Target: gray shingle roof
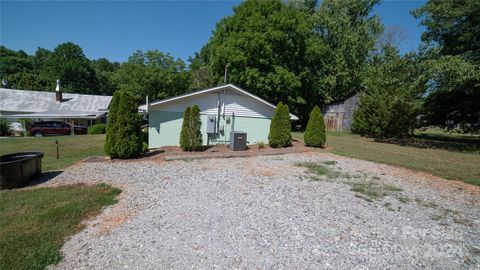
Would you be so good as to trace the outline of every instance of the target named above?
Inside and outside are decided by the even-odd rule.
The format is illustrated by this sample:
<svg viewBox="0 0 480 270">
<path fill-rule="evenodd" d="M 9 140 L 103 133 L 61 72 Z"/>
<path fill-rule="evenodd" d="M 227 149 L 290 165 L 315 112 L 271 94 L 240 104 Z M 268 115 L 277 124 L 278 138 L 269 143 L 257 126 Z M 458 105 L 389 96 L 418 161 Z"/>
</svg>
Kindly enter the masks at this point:
<svg viewBox="0 0 480 270">
<path fill-rule="evenodd" d="M 111 96 L 104 96 L 79 94 L 63 93 L 63 102 L 56 102 L 55 97 L 55 92 L 46 92 L 38 91 L 20 90 L 0 88 L 0 111 L 23 112 L 27 113 L 51 111 L 61 111 L 66 112 L 70 111 L 81 112 L 93 112 L 106 111 L 112 98 Z"/>
</svg>

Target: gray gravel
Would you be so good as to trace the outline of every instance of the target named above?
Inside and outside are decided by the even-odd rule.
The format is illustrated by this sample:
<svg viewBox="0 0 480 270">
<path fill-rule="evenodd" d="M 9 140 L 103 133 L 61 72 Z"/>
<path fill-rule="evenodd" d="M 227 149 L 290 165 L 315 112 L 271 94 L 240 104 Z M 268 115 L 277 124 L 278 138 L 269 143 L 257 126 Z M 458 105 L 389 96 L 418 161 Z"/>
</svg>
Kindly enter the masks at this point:
<svg viewBox="0 0 480 270">
<path fill-rule="evenodd" d="M 106 182 L 123 189 L 119 203 L 106 209 L 101 215 L 88 222 L 86 229 L 71 238 L 62 249 L 64 259 L 51 269 L 292 269 L 419 269 L 480 269 L 480 188 L 398 168 L 327 154 L 305 153 L 261 157 L 164 162 L 121 162 L 83 163 L 70 168 L 42 186 L 88 182 Z M 374 201 L 368 202 L 351 189 L 353 183 L 362 183 L 366 181 L 394 185 L 403 190 Z M 340 173 L 335 177 L 323 177 L 314 182 L 305 168 L 294 166 L 297 161 L 321 162 L 326 160 L 336 160 L 337 164 L 328 166 Z"/>
</svg>

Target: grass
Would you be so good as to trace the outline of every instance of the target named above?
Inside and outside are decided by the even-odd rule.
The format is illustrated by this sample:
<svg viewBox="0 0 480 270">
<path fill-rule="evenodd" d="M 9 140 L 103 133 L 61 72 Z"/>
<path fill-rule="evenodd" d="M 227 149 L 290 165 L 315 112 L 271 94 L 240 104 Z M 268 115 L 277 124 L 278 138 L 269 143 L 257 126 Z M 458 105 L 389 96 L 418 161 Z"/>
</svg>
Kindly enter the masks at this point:
<svg viewBox="0 0 480 270">
<path fill-rule="evenodd" d="M 326 161 L 323 161 L 322 164 L 329 165 L 334 165 L 338 162 L 334 161 L 331 161 L 330 160 Z"/>
<path fill-rule="evenodd" d="M 31 137 L 26 137 L 6 138 L 0 139 L 0 155 L 16 152 L 25 151 L 40 151 L 44 152 L 44 157 L 42 162 L 43 170 L 46 171 L 62 169 L 78 161 L 86 158 L 90 156 L 105 156 L 103 148 L 105 138 L 105 134 L 100 135 L 86 135 L 66 136 L 44 137 L 39 138 Z M 59 147 L 60 159 L 56 160 L 56 148 L 55 141 L 59 140 Z"/>
<path fill-rule="evenodd" d="M 431 208 L 437 208 L 438 206 L 438 205 L 432 202 L 425 201 L 419 198 L 415 198 L 415 202 L 419 205 L 420 205 L 424 207 Z"/>
<path fill-rule="evenodd" d="M 308 172 L 314 174 L 318 176 L 326 176 L 330 178 L 336 178 L 340 176 L 341 172 L 336 171 L 332 169 L 321 164 L 319 164 L 312 162 L 299 162 L 295 164 L 295 165 L 299 167 L 304 167 L 308 169 Z M 319 180 L 318 178 L 314 177 L 313 180 Z"/>
<path fill-rule="evenodd" d="M 448 135 L 438 134 L 430 131 L 418 134 L 415 141 L 424 143 L 419 146 L 420 143 L 414 144 L 403 144 L 392 142 L 379 142 L 372 139 L 359 136 L 348 132 L 327 131 L 327 151 L 340 155 L 355 158 L 404 167 L 410 169 L 424 171 L 448 179 L 461 180 L 471 184 L 480 186 L 480 153 L 475 150 L 480 143 L 479 136 L 458 135 L 447 133 Z M 293 135 L 295 139 L 303 140 L 303 133 L 298 132 L 294 132 Z"/>
<path fill-rule="evenodd" d="M 104 206 L 116 203 L 115 197 L 122 191 L 105 184 L 98 184 L 93 186 L 82 185 L 7 191 L 0 191 L 0 269 L 42 269 L 51 264 L 57 263 L 61 259 L 60 249 L 65 239 L 82 228 L 81 223 L 83 219 L 96 213 Z"/>
<path fill-rule="evenodd" d="M 398 187 L 390 185 L 378 183 L 373 181 L 369 181 L 365 182 L 355 182 L 351 183 L 351 190 L 357 193 L 356 197 L 362 198 L 370 202 L 376 200 L 382 199 L 382 198 L 395 192 L 400 192 L 403 190 Z"/>
</svg>

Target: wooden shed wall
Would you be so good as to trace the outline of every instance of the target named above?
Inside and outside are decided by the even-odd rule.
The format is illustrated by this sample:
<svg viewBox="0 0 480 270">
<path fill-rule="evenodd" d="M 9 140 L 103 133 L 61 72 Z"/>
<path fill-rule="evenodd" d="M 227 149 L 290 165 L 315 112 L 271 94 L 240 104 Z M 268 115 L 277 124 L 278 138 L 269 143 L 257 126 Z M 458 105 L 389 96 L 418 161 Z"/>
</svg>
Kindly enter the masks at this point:
<svg viewBox="0 0 480 270">
<path fill-rule="evenodd" d="M 358 106 L 360 95 L 358 94 L 341 101 L 336 102 L 323 106 L 323 113 L 327 130 L 351 130 L 351 126 L 353 119 L 353 115 L 355 110 Z"/>
</svg>

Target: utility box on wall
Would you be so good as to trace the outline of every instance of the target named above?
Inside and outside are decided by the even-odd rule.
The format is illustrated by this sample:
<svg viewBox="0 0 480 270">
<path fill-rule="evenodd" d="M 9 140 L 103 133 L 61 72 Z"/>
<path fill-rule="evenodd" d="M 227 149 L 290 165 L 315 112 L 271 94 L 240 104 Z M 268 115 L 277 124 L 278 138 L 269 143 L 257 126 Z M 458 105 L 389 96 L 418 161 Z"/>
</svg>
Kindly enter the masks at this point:
<svg viewBox="0 0 480 270">
<path fill-rule="evenodd" d="M 214 115 L 208 115 L 207 122 L 207 132 L 208 134 L 212 134 L 216 133 L 216 116 Z"/>
<path fill-rule="evenodd" d="M 247 133 L 246 132 L 238 131 L 234 131 L 230 133 L 230 141 L 229 148 L 234 151 L 242 151 L 246 150 L 247 137 Z"/>
</svg>

